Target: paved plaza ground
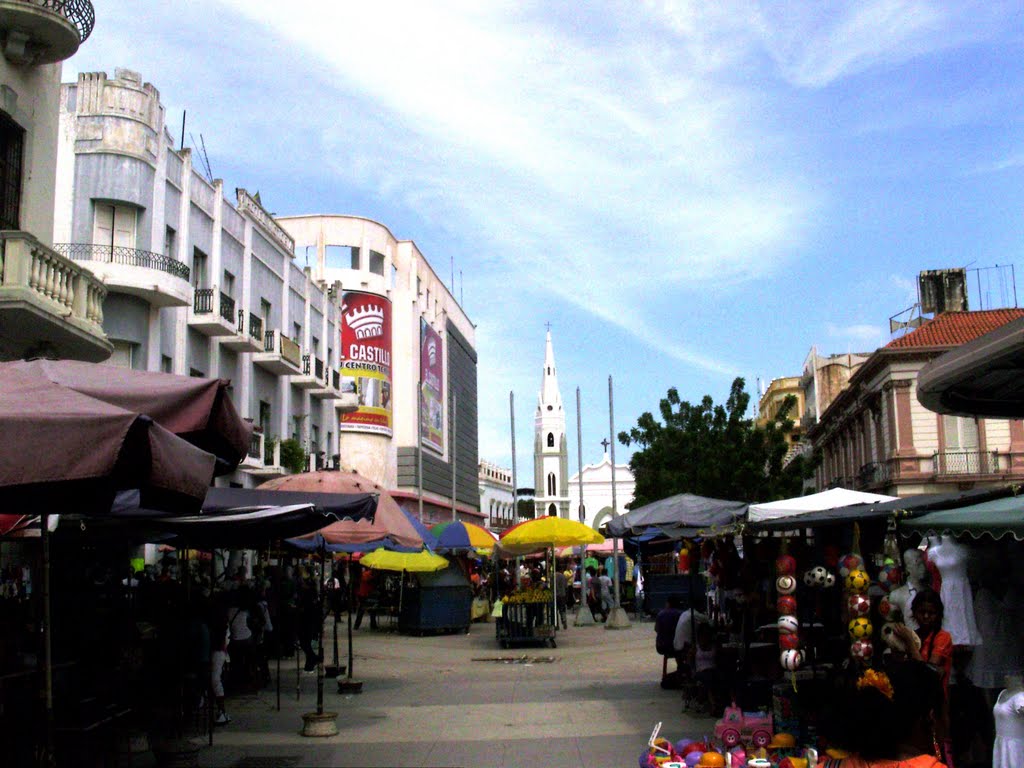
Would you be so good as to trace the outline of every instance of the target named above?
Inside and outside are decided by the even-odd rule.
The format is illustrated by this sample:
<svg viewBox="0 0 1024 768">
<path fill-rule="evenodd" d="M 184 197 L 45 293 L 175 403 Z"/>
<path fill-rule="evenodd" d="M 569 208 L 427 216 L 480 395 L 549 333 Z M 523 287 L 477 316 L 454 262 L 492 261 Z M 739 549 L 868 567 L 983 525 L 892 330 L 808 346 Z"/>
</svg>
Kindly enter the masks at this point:
<svg viewBox="0 0 1024 768">
<path fill-rule="evenodd" d="M 316 676 L 296 672 L 294 660 L 282 663 L 281 711 L 276 710 L 276 687 L 255 695 L 231 698 L 227 704 L 233 722 L 215 730 L 214 746 L 202 749 L 199 765 L 212 767 L 263 768 L 273 766 L 397 766 L 489 768 L 633 767 L 656 722 L 670 740 L 710 733 L 714 721 L 682 714 L 680 692 L 660 689 L 661 660 L 654 650 L 653 622 L 634 622 L 630 629 L 606 630 L 603 625 L 575 627 L 558 633 L 557 648 L 527 646 L 503 650 L 496 644 L 493 624 L 473 624 L 469 634 L 416 637 L 364 627 L 354 634 L 355 678 L 364 682 L 360 695 L 338 695 L 335 681 L 325 680 L 325 709 L 339 712 L 337 736 L 321 739 L 301 737 L 302 713 L 315 709 Z M 346 650 L 343 633 L 338 644 L 343 664 Z M 326 647 L 329 662 L 332 648 L 329 636 Z"/>
</svg>

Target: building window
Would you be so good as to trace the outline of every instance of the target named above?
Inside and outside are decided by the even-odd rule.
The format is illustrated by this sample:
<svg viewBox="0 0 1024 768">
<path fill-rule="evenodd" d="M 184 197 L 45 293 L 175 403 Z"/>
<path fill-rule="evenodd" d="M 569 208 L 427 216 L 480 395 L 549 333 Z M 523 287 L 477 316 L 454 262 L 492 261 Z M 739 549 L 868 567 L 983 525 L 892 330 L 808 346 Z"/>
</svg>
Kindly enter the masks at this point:
<svg viewBox="0 0 1024 768">
<path fill-rule="evenodd" d="M 295 260 L 301 260 L 305 266 L 315 265 L 317 260 L 316 245 L 296 245 L 294 251 Z"/>
<path fill-rule="evenodd" d="M 135 248 L 137 209 L 127 206 L 100 203 L 96 203 L 94 213 L 94 223 L 93 244 L 112 247 Z"/>
<path fill-rule="evenodd" d="M 165 373 L 172 373 L 173 369 L 173 362 L 171 357 L 166 355 L 161 355 L 161 371 Z"/>
<path fill-rule="evenodd" d="M 194 368 L 190 368 L 189 376 L 197 378 L 204 378 L 205 376 L 204 372 L 198 369 Z"/>
<path fill-rule="evenodd" d="M 370 254 L 369 270 L 373 273 L 382 276 L 384 275 L 385 257 L 384 255 L 371 249 Z"/>
<path fill-rule="evenodd" d="M 310 444 L 311 452 L 318 452 L 320 448 L 319 426 L 315 425 L 311 425 L 310 430 L 311 431 L 310 438 Z"/>
<path fill-rule="evenodd" d="M 293 416 L 292 419 L 293 423 L 292 436 L 293 439 L 301 444 L 302 428 L 303 416 Z"/>
<path fill-rule="evenodd" d="M 265 332 L 272 329 L 271 320 L 272 306 L 270 302 L 265 299 L 261 298 L 260 303 L 260 311 L 263 324 L 263 329 Z"/>
<path fill-rule="evenodd" d="M 360 248 L 356 247 L 340 245 L 325 245 L 325 267 L 330 268 L 351 269 L 356 270 L 360 269 Z"/>
<path fill-rule="evenodd" d="M 192 268 L 191 272 L 192 284 L 194 288 L 203 288 L 207 287 L 208 267 L 208 256 L 198 248 L 194 248 L 193 253 Z"/>
<path fill-rule="evenodd" d="M 269 434 L 271 423 L 271 404 L 266 401 L 259 401 L 259 426 L 264 435 Z"/>
<path fill-rule="evenodd" d="M 136 345 L 131 342 L 111 339 L 113 346 L 113 351 L 110 357 L 104 362 L 108 365 L 130 369 L 133 368 L 134 355 Z"/>
<path fill-rule="evenodd" d="M 549 473 L 547 477 L 547 496 L 556 496 L 556 481 L 554 473 Z"/>
<path fill-rule="evenodd" d="M 176 232 L 174 228 L 167 226 L 165 232 L 164 255 L 172 259 L 176 258 Z"/>
<path fill-rule="evenodd" d="M 954 416 L 943 415 L 943 427 L 945 438 L 945 443 L 947 450 L 977 451 L 979 447 L 979 440 L 977 422 L 972 418 L 966 418 Z"/>
<path fill-rule="evenodd" d="M 311 354 L 315 357 L 319 357 L 319 339 L 315 336 L 311 336 L 310 349 Z"/>
<path fill-rule="evenodd" d="M 296 322 L 293 322 L 293 335 L 292 340 L 301 346 L 302 338 L 302 325 Z"/>
<path fill-rule="evenodd" d="M 0 112 L 0 229 L 20 230 L 20 203 L 22 183 L 23 165 L 24 130 L 5 113 Z"/>
<path fill-rule="evenodd" d="M 555 444 L 554 439 L 554 433 L 548 433 L 547 438 L 547 447 L 553 448 Z"/>
<path fill-rule="evenodd" d="M 223 270 L 223 280 L 222 289 L 223 293 L 229 297 L 234 298 L 234 292 L 235 278 L 234 274 L 227 270 Z"/>
</svg>

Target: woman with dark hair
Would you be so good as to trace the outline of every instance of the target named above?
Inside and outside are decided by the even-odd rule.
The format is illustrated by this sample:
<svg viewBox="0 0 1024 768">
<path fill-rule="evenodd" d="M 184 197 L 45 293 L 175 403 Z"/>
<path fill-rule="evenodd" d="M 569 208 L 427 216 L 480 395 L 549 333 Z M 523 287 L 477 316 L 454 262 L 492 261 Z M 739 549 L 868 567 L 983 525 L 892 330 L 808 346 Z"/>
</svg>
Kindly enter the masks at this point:
<svg viewBox="0 0 1024 768">
<path fill-rule="evenodd" d="M 944 613 L 944 606 L 938 593 L 931 589 L 925 589 L 916 593 L 911 604 L 911 615 L 918 625 L 915 639 L 913 631 L 904 626 L 897 629 L 895 633 L 905 646 L 911 659 L 924 662 L 933 666 L 939 671 L 945 695 L 948 703 L 948 688 L 952 665 L 953 643 L 950 633 L 942 629 Z"/>
<path fill-rule="evenodd" d="M 908 661 L 896 665 L 889 674 L 869 669 L 859 678 L 853 691 L 842 696 L 842 705 L 833 714 L 831 736 L 836 745 L 852 753 L 849 757 L 838 759 L 823 758 L 819 763 L 819 768 L 946 768 L 939 755 L 936 727 L 945 718 L 945 700 L 939 676 L 930 666 L 919 661 Z"/>
</svg>

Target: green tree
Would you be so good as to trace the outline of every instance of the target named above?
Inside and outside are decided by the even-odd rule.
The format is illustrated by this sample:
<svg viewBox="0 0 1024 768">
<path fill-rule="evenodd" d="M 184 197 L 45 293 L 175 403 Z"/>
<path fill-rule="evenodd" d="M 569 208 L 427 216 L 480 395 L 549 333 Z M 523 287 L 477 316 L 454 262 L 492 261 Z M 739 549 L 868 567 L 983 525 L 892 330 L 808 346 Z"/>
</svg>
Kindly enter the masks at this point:
<svg viewBox="0 0 1024 768">
<path fill-rule="evenodd" d="M 790 414 L 796 403 L 796 397 L 787 396 L 776 419 L 759 428 L 746 415 L 750 401 L 743 378 L 735 378 L 725 405 L 716 405 L 708 394 L 697 405 L 681 400 L 676 389 L 672 387 L 659 403 L 660 421 L 649 412 L 642 413 L 635 427 L 618 435 L 621 444 L 638 446 L 629 463 L 636 481 L 634 501 L 628 506 L 636 508 L 660 499 L 683 493 L 748 502 L 767 501 L 800 495 L 806 463 L 798 456 L 786 466 L 781 466 L 789 448 L 787 436 L 794 426 Z"/>
</svg>

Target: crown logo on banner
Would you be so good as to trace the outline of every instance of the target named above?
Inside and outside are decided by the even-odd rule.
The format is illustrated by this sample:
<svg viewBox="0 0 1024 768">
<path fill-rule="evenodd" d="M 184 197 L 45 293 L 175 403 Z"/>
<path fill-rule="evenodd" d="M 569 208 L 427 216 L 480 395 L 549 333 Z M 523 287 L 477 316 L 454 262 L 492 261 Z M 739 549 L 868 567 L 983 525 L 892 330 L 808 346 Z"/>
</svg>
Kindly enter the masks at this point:
<svg viewBox="0 0 1024 768">
<path fill-rule="evenodd" d="M 363 307 L 358 307 L 345 315 L 348 326 L 355 331 L 357 339 L 368 339 L 383 335 L 384 309 L 377 305 L 367 305 Z"/>
<path fill-rule="evenodd" d="M 437 347 L 436 342 L 433 338 L 428 341 L 428 346 L 427 350 L 429 363 L 430 367 L 435 367 L 437 360 Z"/>
</svg>

